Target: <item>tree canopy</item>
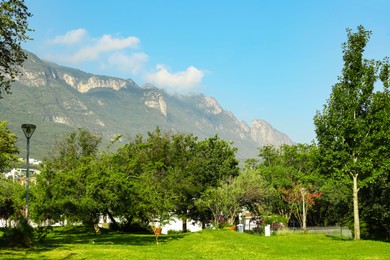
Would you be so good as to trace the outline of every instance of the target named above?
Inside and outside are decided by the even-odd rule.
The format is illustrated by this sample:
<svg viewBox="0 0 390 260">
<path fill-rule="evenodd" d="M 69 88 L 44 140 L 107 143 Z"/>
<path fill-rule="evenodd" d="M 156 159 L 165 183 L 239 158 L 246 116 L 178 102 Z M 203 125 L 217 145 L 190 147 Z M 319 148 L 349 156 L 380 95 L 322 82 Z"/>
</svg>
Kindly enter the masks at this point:
<svg viewBox="0 0 390 260">
<path fill-rule="evenodd" d="M 0 172 L 4 171 L 5 169 L 18 160 L 18 158 L 15 154 L 19 153 L 19 149 L 16 146 L 16 141 L 17 139 L 16 134 L 10 132 L 10 131 L 7 126 L 7 121 L 0 121 Z"/>
<path fill-rule="evenodd" d="M 37 184 L 34 188 L 33 210 L 35 219 L 42 221 L 46 219 L 74 221 L 80 221 L 91 224 L 96 225 L 100 215 L 108 215 L 113 223 L 118 224 L 116 218 L 120 218 L 125 225 L 131 225 L 135 219 L 142 223 L 157 220 L 163 223 L 171 218 L 172 214 L 184 218 L 190 217 L 196 220 L 205 220 L 212 217 L 207 213 L 197 208 L 195 202 L 207 187 L 216 187 L 220 182 L 238 174 L 238 163 L 235 158 L 235 149 L 217 136 L 200 141 L 191 135 L 163 133 L 158 129 L 147 134 L 147 139 L 138 134 L 134 140 L 120 147 L 116 152 L 97 151 L 101 138 L 84 129 L 80 129 L 65 136 L 57 142 L 49 159 L 44 162 L 44 167 L 38 177 Z"/>
<path fill-rule="evenodd" d="M 27 57 L 23 50 L 22 51 L 21 43 L 31 39 L 26 35 L 30 30 L 28 26 L 28 18 L 32 16 L 28 11 L 28 9 L 23 0 L 2 0 L 0 3 L 0 98 L 2 98 L 4 93 L 10 94 L 11 83 L 20 73 L 20 67 Z"/>
</svg>

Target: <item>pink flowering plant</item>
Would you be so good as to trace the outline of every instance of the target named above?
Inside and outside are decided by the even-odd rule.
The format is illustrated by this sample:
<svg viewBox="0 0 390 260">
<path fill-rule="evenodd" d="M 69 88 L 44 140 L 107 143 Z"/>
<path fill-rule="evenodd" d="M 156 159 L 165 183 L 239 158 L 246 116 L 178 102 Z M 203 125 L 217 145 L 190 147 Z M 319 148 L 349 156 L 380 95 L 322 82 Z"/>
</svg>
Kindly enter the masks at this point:
<svg viewBox="0 0 390 260">
<path fill-rule="evenodd" d="M 287 219 L 284 217 L 277 215 L 276 215 L 265 216 L 264 221 L 265 225 L 270 225 L 273 232 L 275 232 L 280 229 L 285 228 L 283 227 L 287 226 Z"/>
<path fill-rule="evenodd" d="M 264 227 L 263 222 L 264 224 L 264 220 L 263 218 L 259 216 L 255 216 L 250 219 L 250 223 L 251 222 L 256 224 L 256 227 L 252 229 L 253 232 L 260 235 L 263 234 L 264 231 Z"/>
<path fill-rule="evenodd" d="M 286 218 L 283 217 L 278 215 L 271 215 L 267 216 L 263 216 L 265 217 L 257 216 L 251 218 L 251 222 L 252 222 L 256 223 L 257 227 L 253 229 L 254 232 L 260 235 L 264 233 L 264 230 L 266 225 L 270 225 L 273 232 L 283 228 L 287 225 L 286 222 L 287 222 Z"/>
</svg>

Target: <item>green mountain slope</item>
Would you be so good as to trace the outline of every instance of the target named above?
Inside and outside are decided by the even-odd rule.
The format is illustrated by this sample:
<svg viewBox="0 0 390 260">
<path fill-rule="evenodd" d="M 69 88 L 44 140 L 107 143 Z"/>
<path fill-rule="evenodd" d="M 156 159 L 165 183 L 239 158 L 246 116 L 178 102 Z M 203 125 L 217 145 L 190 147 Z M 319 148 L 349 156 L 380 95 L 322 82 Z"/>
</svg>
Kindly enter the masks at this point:
<svg viewBox="0 0 390 260">
<path fill-rule="evenodd" d="M 150 85 L 146 85 L 141 87 L 131 80 L 126 80 L 112 77 L 95 75 L 70 68 L 43 61 L 33 54 L 29 53 L 29 57 L 24 66 L 23 71 L 24 75 L 15 82 L 12 87 L 12 94 L 4 97 L 0 102 L 0 120 L 7 120 L 9 128 L 19 136 L 18 144 L 22 152 L 21 157 L 24 157 L 25 138 L 20 127 L 22 123 L 32 123 L 37 125 L 37 129 L 31 140 L 31 158 L 42 159 L 49 154 L 49 149 L 55 141 L 65 133 L 81 127 L 85 128 L 102 135 L 105 144 L 118 134 L 122 134 L 121 143 L 126 142 L 139 133 L 144 134 L 158 127 L 165 131 L 192 133 L 201 139 L 213 136 L 217 133 L 223 140 L 232 141 L 239 150 L 238 157 L 243 159 L 257 156 L 257 147 L 267 144 L 279 145 L 292 143 L 288 136 L 274 129 L 268 124 L 261 120 L 255 120 L 251 127 L 243 122 L 239 122 L 232 113 L 223 109 L 214 98 L 198 94 L 181 95 L 168 93 L 163 90 Z"/>
</svg>

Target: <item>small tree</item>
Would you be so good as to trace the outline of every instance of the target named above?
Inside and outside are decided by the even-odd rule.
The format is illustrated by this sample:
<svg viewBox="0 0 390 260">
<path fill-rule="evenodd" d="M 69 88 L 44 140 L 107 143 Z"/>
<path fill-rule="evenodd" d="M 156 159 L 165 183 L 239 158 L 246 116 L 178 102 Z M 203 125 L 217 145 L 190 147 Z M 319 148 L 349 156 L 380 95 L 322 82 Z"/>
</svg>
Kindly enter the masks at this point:
<svg viewBox="0 0 390 260">
<path fill-rule="evenodd" d="M 301 227 L 306 231 L 307 218 L 307 214 L 309 207 L 313 206 L 317 198 L 321 197 L 322 193 L 313 191 L 313 188 L 309 186 L 307 187 L 302 185 L 298 185 L 294 184 L 291 188 L 287 189 L 279 188 L 279 191 L 282 195 L 283 200 L 285 200 L 290 206 L 291 213 L 295 213 L 294 214 L 300 223 Z"/>
<path fill-rule="evenodd" d="M 206 209 L 211 211 L 213 216 L 214 222 L 218 225 L 220 221 L 221 213 L 225 220 L 226 219 L 229 224 L 234 224 L 236 218 L 244 206 L 248 208 L 257 208 L 257 205 L 261 203 L 268 198 L 266 185 L 264 179 L 254 170 L 245 170 L 236 177 L 232 178 L 226 182 L 222 182 L 218 187 L 209 187 L 196 202 L 197 206 L 202 209 Z"/>
</svg>

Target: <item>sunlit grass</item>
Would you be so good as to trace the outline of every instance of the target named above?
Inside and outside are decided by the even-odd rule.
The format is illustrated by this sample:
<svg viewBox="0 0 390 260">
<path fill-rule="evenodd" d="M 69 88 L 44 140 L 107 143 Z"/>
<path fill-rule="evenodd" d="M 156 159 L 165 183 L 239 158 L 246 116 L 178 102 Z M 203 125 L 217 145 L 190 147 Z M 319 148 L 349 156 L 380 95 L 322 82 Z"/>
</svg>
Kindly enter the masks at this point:
<svg viewBox="0 0 390 260">
<path fill-rule="evenodd" d="M 359 241 L 347 240 L 334 237 L 316 234 L 290 234 L 267 237 L 225 230 L 206 230 L 201 232 L 182 235 L 169 235 L 161 236 L 157 246 L 154 235 L 150 234 L 127 234 L 115 232 L 105 233 L 97 236 L 92 233 L 81 233 L 61 232 L 56 230 L 47 238 L 45 243 L 28 249 L 14 248 L 0 248 L 0 258 L 7 259 L 129 259 L 390 259 L 390 243 L 371 241 Z"/>
</svg>

